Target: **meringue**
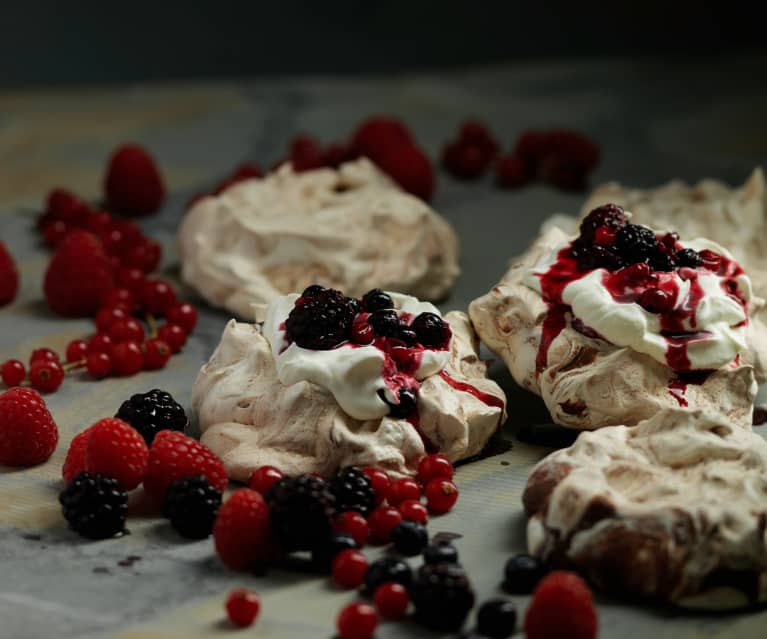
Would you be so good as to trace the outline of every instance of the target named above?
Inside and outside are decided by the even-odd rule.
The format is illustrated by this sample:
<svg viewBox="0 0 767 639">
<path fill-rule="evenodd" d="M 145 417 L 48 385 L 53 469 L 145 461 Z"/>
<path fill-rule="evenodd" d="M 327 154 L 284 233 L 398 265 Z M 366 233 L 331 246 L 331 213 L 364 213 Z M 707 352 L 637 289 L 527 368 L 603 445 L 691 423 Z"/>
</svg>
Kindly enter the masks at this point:
<svg viewBox="0 0 767 639">
<path fill-rule="evenodd" d="M 182 278 L 214 306 L 224 307 L 239 317 L 251 317 L 251 305 L 265 305 L 281 295 L 302 290 L 312 282 L 339 289 L 358 297 L 374 287 L 393 289 L 425 299 L 439 299 L 450 289 L 458 274 L 458 242 L 452 227 L 423 201 L 403 191 L 364 157 L 335 169 L 324 168 L 297 174 L 288 163 L 264 178 L 247 180 L 233 185 L 219 195 L 202 198 L 190 208 L 180 226 L 177 236 Z"/>
</svg>

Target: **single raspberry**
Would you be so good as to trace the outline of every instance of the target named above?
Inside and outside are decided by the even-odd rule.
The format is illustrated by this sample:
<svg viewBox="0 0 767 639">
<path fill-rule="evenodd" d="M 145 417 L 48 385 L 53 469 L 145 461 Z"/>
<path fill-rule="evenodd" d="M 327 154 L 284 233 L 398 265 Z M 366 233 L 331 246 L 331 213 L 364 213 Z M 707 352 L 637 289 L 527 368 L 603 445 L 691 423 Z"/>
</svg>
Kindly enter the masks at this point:
<svg viewBox="0 0 767 639">
<path fill-rule="evenodd" d="M 23 363 L 20 361 L 15 359 L 11 359 L 4 362 L 0 370 L 0 374 L 3 382 L 7 387 L 19 386 L 26 376 L 26 370 Z"/>
<path fill-rule="evenodd" d="M 178 302 L 170 307 L 166 313 L 166 319 L 168 323 L 175 324 L 181 327 L 188 334 L 192 333 L 197 323 L 198 317 L 197 311 L 193 305 L 187 302 Z"/>
<path fill-rule="evenodd" d="M 151 445 L 158 433 L 164 430 L 170 430 L 183 432 L 188 424 L 188 418 L 182 406 L 175 401 L 171 394 L 156 388 L 142 394 L 135 394 L 122 403 L 115 416 L 127 422 L 140 433 L 148 445 Z"/>
<path fill-rule="evenodd" d="M 259 178 L 263 176 L 263 172 L 261 168 L 255 164 L 250 162 L 245 162 L 236 167 L 232 175 L 232 177 L 240 181 L 247 179 Z"/>
<path fill-rule="evenodd" d="M 468 180 L 475 179 L 482 176 L 488 169 L 494 156 L 487 153 L 481 145 L 462 140 L 457 140 L 450 143 L 443 149 L 442 158 L 442 164 L 449 173 L 458 178 Z"/>
<path fill-rule="evenodd" d="M 595 242 L 598 229 L 606 229 L 617 234 L 617 231 L 625 226 L 628 222 L 624 209 L 618 205 L 608 203 L 593 209 L 582 221 L 579 228 L 580 234 L 580 238 L 589 243 Z M 597 242 L 602 244 L 605 242 Z"/>
<path fill-rule="evenodd" d="M 177 431 L 163 430 L 156 435 L 149 452 L 149 468 L 143 485 L 148 494 L 160 500 L 165 496 L 168 485 L 173 481 L 194 475 L 204 474 L 214 488 L 223 492 L 228 484 L 227 474 L 222 462 L 211 450 L 199 442 Z"/>
<path fill-rule="evenodd" d="M 91 473 L 96 473 L 115 478 L 124 490 L 131 490 L 136 487 L 144 480 L 148 469 L 149 451 L 145 442 L 139 433 L 129 424 L 120 419 L 106 418 L 95 423 L 90 429 L 86 451 L 86 470 Z"/>
<path fill-rule="evenodd" d="M 525 616 L 524 627 L 526 639 L 596 639 L 598 630 L 598 619 L 591 591 L 585 582 L 578 576 L 573 573 L 562 571 L 555 571 L 543 579 L 536 588 Z"/>
<path fill-rule="evenodd" d="M 423 150 L 414 144 L 410 144 L 397 147 L 393 146 L 385 149 L 375 158 L 375 162 L 381 170 L 388 174 L 402 189 L 426 201 L 432 198 L 435 188 L 435 178 L 433 166 L 429 158 Z"/>
<path fill-rule="evenodd" d="M 323 154 L 323 164 L 328 167 L 337 168 L 344 163 L 355 159 L 357 156 L 354 150 L 350 145 L 342 143 L 335 143 L 327 146 Z"/>
<path fill-rule="evenodd" d="M 51 190 L 48 194 L 46 202 L 46 213 L 54 219 L 63 221 L 67 224 L 74 226 L 78 225 L 83 222 L 83 217 L 88 211 L 87 206 L 82 200 L 69 190 L 62 188 L 56 188 Z"/>
<path fill-rule="evenodd" d="M 169 485 L 162 509 L 163 516 L 169 519 L 172 526 L 181 536 L 191 539 L 202 539 L 207 537 L 211 534 L 222 499 L 222 493 L 211 486 L 203 474 L 174 481 Z"/>
<path fill-rule="evenodd" d="M 406 477 L 395 480 L 391 484 L 387 496 L 388 503 L 392 506 L 397 506 L 403 501 L 412 499 L 419 500 L 422 493 L 422 489 L 415 480 Z"/>
<path fill-rule="evenodd" d="M 386 582 L 378 587 L 373 595 L 373 599 L 377 610 L 382 617 L 392 620 L 400 619 L 406 614 L 410 599 L 406 588 L 402 585 L 396 582 Z"/>
<path fill-rule="evenodd" d="M 375 162 L 389 148 L 410 145 L 413 141 L 412 134 L 402 121 L 389 116 L 374 116 L 360 124 L 354 133 L 351 140 L 350 145 L 354 155 L 367 157 Z"/>
<path fill-rule="evenodd" d="M 378 624 L 378 616 L 374 608 L 370 605 L 365 603 L 355 602 L 348 605 L 341 610 L 336 621 L 336 625 L 338 632 L 338 639 L 372 639 Z"/>
<path fill-rule="evenodd" d="M 524 158 L 517 153 L 512 153 L 500 157 L 496 164 L 496 178 L 497 184 L 503 188 L 514 189 L 521 187 L 527 184 L 531 181 L 531 175 L 529 167 Z"/>
<path fill-rule="evenodd" d="M 256 593 L 243 588 L 239 588 L 231 592 L 227 599 L 225 606 L 229 620 L 237 627 L 249 627 L 254 623 L 258 616 L 261 606 L 259 597 Z"/>
<path fill-rule="evenodd" d="M 444 479 L 434 479 L 427 484 L 424 492 L 429 510 L 436 513 L 445 513 L 452 509 L 458 497 L 458 489 L 452 481 Z"/>
<path fill-rule="evenodd" d="M 59 496 L 59 501 L 63 508 L 63 514 L 71 529 L 88 538 L 101 539 L 112 537 L 124 531 L 128 507 L 128 496 L 115 479 L 101 475 L 81 472 L 66 486 Z"/>
<path fill-rule="evenodd" d="M 75 363 L 79 362 L 85 358 L 87 354 L 88 346 L 86 341 L 80 339 L 76 339 L 69 342 L 66 349 L 66 359 L 68 363 Z"/>
<path fill-rule="evenodd" d="M 249 483 L 249 487 L 263 495 L 265 495 L 274 483 L 281 479 L 284 475 L 279 469 L 273 466 L 266 465 L 258 468 L 251 475 Z"/>
<path fill-rule="evenodd" d="M 272 550 L 270 513 L 265 501 L 261 495 L 255 491 L 245 488 L 235 491 L 220 508 L 213 529 L 214 542 L 217 553 L 226 566 L 234 570 L 249 570 L 267 561 Z"/>
<path fill-rule="evenodd" d="M 29 378 L 31 384 L 36 390 L 48 393 L 53 392 L 59 388 L 63 382 L 65 373 L 60 363 L 56 361 L 37 361 L 32 364 L 30 368 Z"/>
<path fill-rule="evenodd" d="M 86 366 L 89 375 L 95 379 L 102 379 L 108 376 L 112 370 L 112 362 L 111 358 L 107 353 L 101 352 L 94 352 L 87 355 Z"/>
<path fill-rule="evenodd" d="M 0 306 L 6 305 L 14 300 L 17 294 L 19 286 L 19 275 L 14 261 L 7 249 L 4 243 L 0 240 Z"/>
<path fill-rule="evenodd" d="M 182 327 L 176 324 L 169 323 L 159 327 L 158 332 L 158 338 L 164 341 L 170 348 L 173 353 L 179 353 L 187 341 L 187 334 Z"/>
<path fill-rule="evenodd" d="M 337 555 L 333 560 L 331 568 L 331 573 L 333 578 L 336 583 L 344 588 L 356 588 L 362 583 L 366 572 L 368 568 L 368 563 L 364 554 L 357 550 L 344 550 Z"/>
<path fill-rule="evenodd" d="M 587 174 L 598 166 L 600 159 L 599 147 L 587 137 L 575 131 L 563 129 L 552 129 L 546 133 L 546 157 L 554 156 L 565 162 L 574 166 L 579 170 Z"/>
<path fill-rule="evenodd" d="M 586 189 L 588 173 L 580 164 L 567 158 L 556 155 L 546 156 L 539 166 L 538 171 L 538 176 L 544 181 L 564 191 L 580 192 Z"/>
<path fill-rule="evenodd" d="M 148 340 L 143 344 L 144 358 L 143 365 L 145 370 L 158 370 L 164 368 L 172 355 L 172 349 L 165 341 L 157 337 Z"/>
<path fill-rule="evenodd" d="M 440 454 L 431 454 L 424 457 L 419 461 L 417 469 L 417 478 L 420 483 L 425 486 L 433 479 L 439 478 L 452 479 L 454 472 L 453 466 L 449 459 L 444 455 Z"/>
<path fill-rule="evenodd" d="M 301 172 L 321 168 L 324 164 L 324 153 L 318 141 L 313 137 L 306 135 L 298 135 L 290 142 L 289 157 L 294 171 Z"/>
<path fill-rule="evenodd" d="M 134 375 L 143 369 L 143 354 L 139 344 L 134 341 L 128 341 L 115 344 L 111 347 L 109 354 L 112 362 L 113 372 L 118 375 L 123 376 L 127 376 Z"/>
<path fill-rule="evenodd" d="M 50 262 L 44 279 L 44 289 L 47 302 L 51 310 L 61 315 L 70 316 L 92 316 L 101 307 L 103 299 L 114 286 L 113 270 L 100 242 L 94 235 L 85 231 L 73 231 L 65 237 Z"/>
<path fill-rule="evenodd" d="M 48 459 L 55 449 L 58 441 L 58 429 L 43 399 L 35 390 L 21 387 L 14 387 L 0 394 L 0 464 L 15 466 L 30 466 L 42 463 Z"/>
<path fill-rule="evenodd" d="M 314 350 L 329 350 L 349 339 L 352 325 L 357 310 L 356 301 L 343 295 L 340 291 L 332 289 L 324 289 L 315 294 L 302 296 L 298 298 L 285 323 L 287 339 L 301 347 Z"/>
<path fill-rule="evenodd" d="M 91 426 L 74 437 L 71 442 L 64 462 L 62 468 L 62 479 L 67 483 L 73 480 L 77 475 L 86 470 L 86 457 L 87 445 L 91 430 Z"/>
<path fill-rule="evenodd" d="M 160 172 L 151 155 L 141 146 L 126 144 L 116 149 L 110 159 L 104 182 L 106 198 L 110 209 L 124 214 L 141 216 L 156 212 L 161 206 L 165 197 L 165 189 Z"/>
</svg>

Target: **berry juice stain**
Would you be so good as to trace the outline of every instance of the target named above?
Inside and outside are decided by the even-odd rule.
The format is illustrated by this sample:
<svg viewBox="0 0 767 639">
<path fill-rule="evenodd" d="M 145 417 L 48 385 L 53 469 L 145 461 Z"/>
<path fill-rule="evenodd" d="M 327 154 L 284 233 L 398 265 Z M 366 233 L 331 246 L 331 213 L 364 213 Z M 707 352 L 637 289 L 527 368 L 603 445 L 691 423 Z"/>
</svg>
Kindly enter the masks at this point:
<svg viewBox="0 0 767 639">
<path fill-rule="evenodd" d="M 446 383 L 456 390 L 470 394 L 488 406 L 501 409 L 501 414 L 499 415 L 498 426 L 500 426 L 503 415 L 504 401 L 496 396 L 486 393 L 467 383 L 456 380 L 449 375 L 444 369 L 438 374 Z"/>
</svg>

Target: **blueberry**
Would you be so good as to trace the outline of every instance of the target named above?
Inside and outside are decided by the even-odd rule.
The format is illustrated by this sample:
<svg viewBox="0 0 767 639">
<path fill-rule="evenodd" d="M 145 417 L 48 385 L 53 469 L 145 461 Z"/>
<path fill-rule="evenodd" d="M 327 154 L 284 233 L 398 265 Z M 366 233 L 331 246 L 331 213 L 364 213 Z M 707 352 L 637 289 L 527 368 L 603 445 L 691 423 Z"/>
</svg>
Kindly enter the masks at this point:
<svg viewBox="0 0 767 639">
<path fill-rule="evenodd" d="M 519 554 L 510 558 L 505 566 L 505 580 L 503 586 L 506 591 L 512 594 L 528 594 L 532 592 L 537 584 L 545 574 L 545 569 L 541 561 L 537 558 L 527 554 Z"/>
<path fill-rule="evenodd" d="M 401 584 L 407 588 L 411 585 L 413 578 L 412 572 L 408 564 L 400 559 L 393 557 L 382 557 L 371 564 L 366 571 L 364 579 L 364 591 L 371 596 L 381 584 L 388 582 L 396 582 Z"/>
<path fill-rule="evenodd" d="M 446 543 L 430 544 L 425 550 L 423 554 L 424 562 L 428 564 L 449 563 L 458 563 L 458 551 L 453 545 Z"/>
<path fill-rule="evenodd" d="M 401 325 L 396 311 L 392 309 L 384 309 L 375 311 L 371 314 L 368 321 L 375 331 L 376 335 L 380 336 L 397 337 L 397 333 L 401 330 Z"/>
<path fill-rule="evenodd" d="M 400 554 L 407 556 L 414 556 L 421 553 L 428 543 L 428 535 L 425 525 L 412 521 L 403 521 L 392 530 L 391 537 L 394 547 Z"/>
<path fill-rule="evenodd" d="M 404 342 L 408 346 L 413 346 L 419 341 L 416 334 L 412 329 L 402 326 L 397 334 L 397 338 Z"/>
<path fill-rule="evenodd" d="M 381 289 L 377 288 L 369 291 L 362 297 L 362 307 L 367 312 L 373 312 L 378 310 L 394 308 L 394 303 L 391 297 Z"/>
<path fill-rule="evenodd" d="M 481 635 L 493 639 L 505 639 L 511 636 L 515 631 L 517 620 L 517 613 L 515 605 L 512 601 L 505 599 L 494 599 L 486 602 L 480 607 L 477 616 L 477 632 Z"/>
<path fill-rule="evenodd" d="M 332 536 L 328 542 L 317 546 L 312 552 L 312 560 L 317 567 L 323 570 L 328 570 L 337 554 L 348 549 L 357 549 L 358 547 L 353 537 L 346 534 L 338 534 Z"/>
<path fill-rule="evenodd" d="M 386 397 L 383 391 L 379 391 L 379 395 L 390 407 L 389 415 L 400 418 L 412 415 L 417 409 L 417 391 L 412 389 L 398 389 L 399 404 L 392 404 Z"/>
<path fill-rule="evenodd" d="M 434 347 L 441 346 L 445 341 L 445 325 L 442 319 L 438 315 L 429 312 L 425 312 L 418 315 L 411 324 L 411 329 L 415 332 L 419 342 L 424 346 L 429 347 Z"/>
</svg>

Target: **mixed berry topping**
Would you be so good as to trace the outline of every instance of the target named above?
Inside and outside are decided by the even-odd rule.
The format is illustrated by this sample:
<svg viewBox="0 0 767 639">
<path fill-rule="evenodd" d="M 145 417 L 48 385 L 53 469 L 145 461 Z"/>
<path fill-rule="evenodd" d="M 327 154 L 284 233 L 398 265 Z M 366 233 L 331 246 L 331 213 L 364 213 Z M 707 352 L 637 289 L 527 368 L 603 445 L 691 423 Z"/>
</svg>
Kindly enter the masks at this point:
<svg viewBox="0 0 767 639">
<path fill-rule="evenodd" d="M 391 297 L 386 293 L 380 289 L 372 289 L 363 296 L 362 301 L 362 307 L 364 311 L 371 313 L 378 310 L 385 309 L 394 308 L 394 303 Z"/>
<path fill-rule="evenodd" d="M 330 350 L 349 340 L 356 309 L 350 298 L 333 289 L 323 289 L 305 294 L 298 298 L 285 323 L 287 339 L 303 348 L 315 350 Z"/>
</svg>

